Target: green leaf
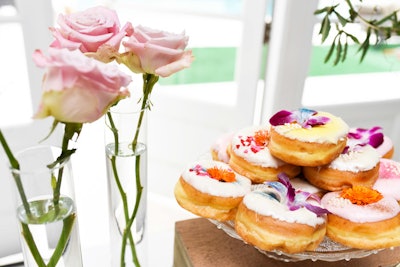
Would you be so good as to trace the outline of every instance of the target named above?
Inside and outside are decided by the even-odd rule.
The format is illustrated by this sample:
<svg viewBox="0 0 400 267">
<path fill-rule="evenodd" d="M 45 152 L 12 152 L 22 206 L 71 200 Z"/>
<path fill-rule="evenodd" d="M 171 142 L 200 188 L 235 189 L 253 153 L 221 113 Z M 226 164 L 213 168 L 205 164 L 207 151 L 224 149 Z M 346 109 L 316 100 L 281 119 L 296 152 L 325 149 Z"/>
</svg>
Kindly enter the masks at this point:
<svg viewBox="0 0 400 267">
<path fill-rule="evenodd" d="M 368 50 L 370 45 L 369 41 L 371 33 L 371 28 L 368 28 L 366 37 L 364 41 L 359 48 L 359 49 L 357 50 L 362 52 L 362 54 L 360 58 L 360 62 L 362 62 L 364 59 Z"/>
<path fill-rule="evenodd" d="M 48 168 L 54 168 L 57 164 L 61 164 L 65 161 L 69 159 L 69 157 L 77 150 L 75 149 L 72 149 L 63 151 L 62 152 L 58 158 L 52 163 L 47 165 Z"/>
<path fill-rule="evenodd" d="M 336 57 L 334 63 L 334 65 L 337 65 L 340 60 L 341 56 L 342 48 L 341 39 L 340 41 L 340 37 L 339 35 L 338 41 L 336 47 Z"/>
<path fill-rule="evenodd" d="M 54 120 L 52 124 L 52 126 L 49 133 L 48 134 L 48 135 L 43 138 L 40 142 L 42 142 L 48 139 L 54 131 L 56 128 L 59 122 L 58 120 Z"/>
<path fill-rule="evenodd" d="M 322 37 L 321 38 L 322 43 L 326 40 L 329 35 L 330 29 L 331 29 L 331 25 L 328 14 L 327 16 L 325 16 L 322 22 L 321 26 L 320 33 Z"/>
<path fill-rule="evenodd" d="M 350 37 L 354 43 L 359 44 L 360 43 L 358 39 L 358 38 L 351 34 L 347 33 L 346 32 L 347 37 Z"/>
<path fill-rule="evenodd" d="M 334 12 L 338 19 L 340 23 L 343 27 L 348 23 L 348 20 L 339 14 L 338 12 L 334 11 Z"/>
<path fill-rule="evenodd" d="M 329 13 L 329 12 L 332 7 L 328 6 L 321 9 L 317 9 L 319 10 L 314 11 L 314 15 L 316 15 L 324 13 Z"/>
<path fill-rule="evenodd" d="M 342 58 L 341 62 L 344 62 L 346 60 L 348 48 L 348 43 L 346 40 L 344 47 Z"/>
<path fill-rule="evenodd" d="M 335 48 L 335 44 L 336 36 L 334 40 L 335 41 L 333 41 L 329 50 L 326 56 L 325 55 L 324 63 L 327 63 L 331 57 Z"/>
</svg>

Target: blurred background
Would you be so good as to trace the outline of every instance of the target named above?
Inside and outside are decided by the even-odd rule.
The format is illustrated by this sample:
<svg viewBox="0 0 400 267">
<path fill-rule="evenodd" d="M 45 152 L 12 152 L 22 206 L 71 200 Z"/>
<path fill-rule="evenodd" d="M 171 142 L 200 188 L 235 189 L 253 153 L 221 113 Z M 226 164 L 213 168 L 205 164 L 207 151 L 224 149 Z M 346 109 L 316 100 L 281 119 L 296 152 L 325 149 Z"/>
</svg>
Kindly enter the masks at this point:
<svg viewBox="0 0 400 267">
<path fill-rule="evenodd" d="M 270 115 L 281 109 L 295 109 L 302 106 L 328 111 L 342 117 L 352 127 L 382 126 L 385 133 L 395 142 L 395 158 L 399 159 L 400 141 L 400 74 L 400 39 L 395 37 L 370 49 L 364 61 L 360 64 L 356 45 L 350 46 L 346 61 L 336 66 L 324 60 L 330 44 L 329 40 L 322 44 L 319 36 L 320 18 L 312 14 L 317 8 L 338 2 L 331 0 L 132 0 L 0 0 L 0 125 L 13 149 L 18 150 L 37 143 L 48 133 L 52 120 L 33 121 L 31 117 L 40 101 L 42 70 L 34 66 L 30 56 L 35 49 L 45 50 L 52 39 L 48 27 L 56 24 L 57 14 L 78 11 L 97 5 L 104 5 L 116 10 L 123 26 L 126 21 L 170 32 L 185 32 L 189 37 L 189 47 L 196 58 L 191 67 L 159 81 L 152 96 L 153 107 L 148 117 L 149 177 L 148 183 L 149 196 L 148 237 L 149 251 L 160 253 L 159 259 L 149 258 L 148 266 L 172 266 L 174 221 L 195 217 L 180 208 L 173 197 L 173 188 L 183 168 L 209 151 L 210 146 L 223 134 L 253 124 L 266 123 Z M 87 266 L 105 266 L 100 260 L 94 265 L 93 257 L 99 249 L 105 249 L 107 242 L 107 207 L 103 133 L 104 121 L 100 120 L 85 126 L 79 141 L 79 149 L 73 159 L 82 247 Z M 0 257 L 20 251 L 13 216 L 12 184 L 4 154 L 0 150 Z M 359 36 L 366 35 L 361 24 L 348 26 Z M 140 74 L 132 84 L 131 90 L 141 90 L 141 79 Z M 57 134 L 45 142 L 58 144 Z M 381 5 L 390 4 L 394 1 L 380 1 Z"/>
</svg>

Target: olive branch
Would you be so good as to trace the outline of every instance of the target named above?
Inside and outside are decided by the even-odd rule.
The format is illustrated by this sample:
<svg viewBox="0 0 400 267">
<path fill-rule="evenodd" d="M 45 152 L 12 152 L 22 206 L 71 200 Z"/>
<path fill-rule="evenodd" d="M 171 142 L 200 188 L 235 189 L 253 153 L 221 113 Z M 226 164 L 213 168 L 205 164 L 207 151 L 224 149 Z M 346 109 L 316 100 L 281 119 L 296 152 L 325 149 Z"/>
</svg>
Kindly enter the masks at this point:
<svg viewBox="0 0 400 267">
<path fill-rule="evenodd" d="M 350 40 L 359 46 L 357 51 L 361 52 L 360 61 L 361 63 L 363 61 L 373 41 L 373 36 L 375 40 L 374 46 L 389 39 L 394 35 L 400 35 L 400 23 L 397 14 L 400 10 L 394 10 L 389 14 L 379 19 L 369 19 L 361 15 L 359 11 L 355 8 L 350 0 L 343 1 L 348 6 L 348 14 L 344 15 L 340 14 L 338 11 L 339 4 L 324 7 L 315 11 L 313 15 L 321 15 L 323 16 L 319 33 L 322 43 L 325 42 L 331 31 L 333 24 L 336 28 L 337 32 L 334 38 L 326 56 L 325 55 L 324 63 L 326 63 L 334 56 L 333 64 L 335 65 L 346 60 L 348 48 Z M 366 34 L 363 40 L 348 31 L 345 27 L 345 25 L 354 23 L 362 23 L 365 27 Z M 362 0 L 357 1 L 362 2 Z"/>
</svg>

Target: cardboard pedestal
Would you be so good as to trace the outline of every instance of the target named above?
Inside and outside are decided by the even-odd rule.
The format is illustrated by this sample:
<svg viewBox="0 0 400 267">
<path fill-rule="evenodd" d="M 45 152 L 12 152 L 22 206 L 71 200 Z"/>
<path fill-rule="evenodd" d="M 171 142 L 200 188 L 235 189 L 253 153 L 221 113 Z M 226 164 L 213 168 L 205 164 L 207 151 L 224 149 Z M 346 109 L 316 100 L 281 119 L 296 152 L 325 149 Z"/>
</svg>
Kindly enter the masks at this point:
<svg viewBox="0 0 400 267">
<path fill-rule="evenodd" d="M 318 261 L 314 262 L 310 260 L 291 262 L 285 262 L 273 259 L 261 253 L 253 247 L 227 235 L 224 231 L 219 229 L 205 218 L 198 218 L 176 222 L 175 227 L 174 254 L 174 267 L 259 267 L 263 266 L 274 267 L 291 267 L 295 266 L 310 267 L 339 267 L 343 266 L 352 267 L 379 267 L 396 266 L 400 261 L 400 248 L 391 249 L 387 249 L 373 255 L 364 258 L 338 261 L 334 262 Z"/>
</svg>

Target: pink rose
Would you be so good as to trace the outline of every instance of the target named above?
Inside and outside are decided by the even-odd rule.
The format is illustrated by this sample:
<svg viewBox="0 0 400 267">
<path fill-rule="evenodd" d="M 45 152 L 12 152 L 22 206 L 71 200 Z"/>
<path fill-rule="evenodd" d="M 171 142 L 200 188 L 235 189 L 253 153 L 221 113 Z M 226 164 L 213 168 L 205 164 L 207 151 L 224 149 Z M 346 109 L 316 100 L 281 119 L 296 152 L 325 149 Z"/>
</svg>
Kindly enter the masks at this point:
<svg viewBox="0 0 400 267">
<path fill-rule="evenodd" d="M 114 65 L 101 62 L 93 59 L 86 56 L 78 50 L 74 50 L 49 48 L 49 57 L 46 57 L 40 50 L 36 50 L 33 55 L 33 59 L 37 66 L 47 69 L 42 83 L 43 92 L 40 106 L 34 118 L 44 118 L 50 116 L 61 122 L 69 122 L 78 123 L 93 122 L 99 118 L 114 104 L 120 100 L 129 96 L 129 91 L 126 89 L 121 90 L 122 87 L 126 87 L 131 81 L 131 77 L 122 72 Z"/>
<path fill-rule="evenodd" d="M 185 68 L 189 68 L 193 60 L 192 51 L 189 50 L 185 51 L 188 42 L 188 38 L 184 33 L 178 34 L 170 33 L 145 27 L 139 25 L 136 27 L 134 32 L 127 41 L 122 42 L 128 52 L 132 52 L 130 58 L 126 58 L 122 60 L 133 72 L 142 73 L 154 74 L 162 77 L 166 77 Z"/>
<path fill-rule="evenodd" d="M 133 32 L 133 28 L 130 22 L 128 23 L 120 30 L 120 23 L 117 15 L 115 11 L 101 6 L 93 7 L 81 12 L 72 13 L 68 15 L 59 14 L 58 21 L 60 28 L 51 27 L 50 29 L 56 40 L 49 46 L 57 48 L 67 48 L 71 50 L 78 49 L 85 53 L 88 52 L 96 52 L 101 45 L 106 44 L 118 51 L 122 39 L 126 36 L 130 36 Z"/>
</svg>

